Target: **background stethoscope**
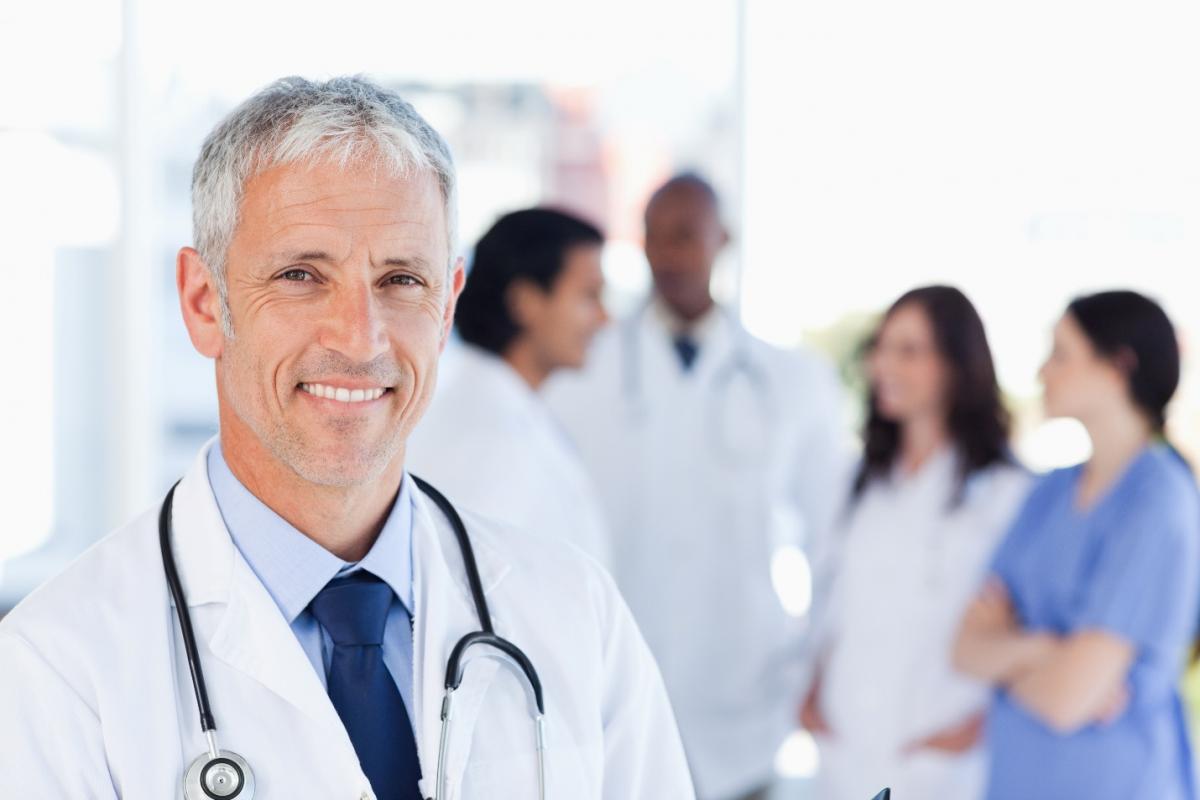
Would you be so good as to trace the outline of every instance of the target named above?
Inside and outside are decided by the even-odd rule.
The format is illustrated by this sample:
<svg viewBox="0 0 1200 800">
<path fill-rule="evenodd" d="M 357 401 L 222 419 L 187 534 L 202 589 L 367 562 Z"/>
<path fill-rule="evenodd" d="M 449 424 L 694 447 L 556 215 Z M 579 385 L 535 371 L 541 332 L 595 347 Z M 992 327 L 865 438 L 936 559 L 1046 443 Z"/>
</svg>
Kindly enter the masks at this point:
<svg viewBox="0 0 1200 800">
<path fill-rule="evenodd" d="M 210 705 L 189 611 L 174 559 L 171 543 L 171 513 L 176 483 L 167 494 L 159 514 L 159 538 L 167 584 L 176 609 L 202 728 L 209 749 L 191 763 L 184 775 L 184 800 L 228 799 L 252 800 L 255 787 L 254 773 L 245 759 L 236 753 L 218 748 L 215 720 Z M 453 715 L 454 695 L 462 683 L 466 666 L 464 655 L 474 645 L 487 645 L 508 657 L 519 667 L 532 690 L 535 708 L 533 715 L 538 765 L 538 797 L 545 799 L 545 766 L 544 699 L 540 680 L 530 660 L 518 647 L 495 633 L 474 554 L 464 523 L 452 504 L 438 490 L 416 476 L 411 476 L 418 487 L 430 497 L 450 522 L 457 540 L 481 630 L 466 634 L 457 642 L 448 659 L 441 713 L 441 729 L 434 800 L 445 797 L 445 763 Z"/>
<path fill-rule="evenodd" d="M 736 321 L 730 317 L 727 321 L 730 339 L 730 350 L 711 378 L 711 387 L 704 397 L 706 426 L 710 433 L 709 442 L 718 457 L 730 464 L 744 464 L 763 452 L 778 416 L 770 378 L 766 371 L 749 353 L 745 334 Z M 622 395 L 633 423 L 640 426 L 645 424 L 649 416 L 648 399 L 644 390 L 644 370 L 640 323 L 650 306 L 645 303 L 639 311 L 622 322 L 620 332 L 622 372 Z M 744 381 L 743 389 L 757 406 L 755 426 L 746 426 L 744 417 L 732 421 L 729 414 L 740 381 Z M 731 423 L 739 425 L 736 436 L 730 429 Z"/>
</svg>

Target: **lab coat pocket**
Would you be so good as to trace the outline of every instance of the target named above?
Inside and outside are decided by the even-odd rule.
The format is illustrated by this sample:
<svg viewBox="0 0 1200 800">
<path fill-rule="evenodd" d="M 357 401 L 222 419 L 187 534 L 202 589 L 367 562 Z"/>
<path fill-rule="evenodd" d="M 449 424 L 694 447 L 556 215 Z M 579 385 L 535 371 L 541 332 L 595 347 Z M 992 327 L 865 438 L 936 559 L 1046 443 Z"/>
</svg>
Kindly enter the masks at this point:
<svg viewBox="0 0 1200 800">
<path fill-rule="evenodd" d="M 533 716 L 532 698 L 524 682 L 508 662 L 496 662 L 499 667 L 473 720 L 469 745 L 470 756 L 462 770 L 461 794 L 450 793 L 450 797 L 471 800 L 479 798 L 536 798 L 539 783 L 538 752 L 539 740 Z M 600 775 L 589 776 L 585 754 L 552 706 L 548 705 L 544 723 L 545 795 L 551 797 L 565 797 L 581 800 L 599 796 Z M 594 765 L 602 763 L 603 754 L 597 751 Z"/>
<path fill-rule="evenodd" d="M 533 798 L 538 796 L 538 765 L 536 751 L 531 747 L 502 758 L 484 759 L 473 759 L 469 763 L 464 774 L 460 795 L 451 795 L 460 800 L 479 800 L 503 797 L 521 798 L 526 797 Z"/>
<path fill-rule="evenodd" d="M 477 800 L 497 798 L 538 798 L 539 772 L 537 750 L 531 746 L 513 749 L 508 755 L 502 757 L 471 760 L 464 774 L 460 794 L 450 793 L 457 800 Z M 546 775 L 545 796 L 550 797 L 569 797 L 575 800 L 587 800 L 600 796 L 600 779 L 588 780 L 582 755 L 576 747 L 549 747 L 544 751 Z"/>
</svg>

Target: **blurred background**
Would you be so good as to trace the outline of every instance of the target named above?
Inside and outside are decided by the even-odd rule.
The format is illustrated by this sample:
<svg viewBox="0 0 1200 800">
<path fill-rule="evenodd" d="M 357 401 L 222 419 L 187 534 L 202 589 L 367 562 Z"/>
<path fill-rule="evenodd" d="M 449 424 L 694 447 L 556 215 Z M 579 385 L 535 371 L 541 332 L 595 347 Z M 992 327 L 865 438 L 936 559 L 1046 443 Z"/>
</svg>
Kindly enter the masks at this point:
<svg viewBox="0 0 1200 800">
<path fill-rule="evenodd" d="M 1015 0 L 987 5 L 931 0 L 904 3 L 623 0 L 584 4 L 550 0 L 473 3 L 92 1 L 0 4 L 0 69 L 7 78 L 0 114 L 1 335 L 9 375 L 0 394 L 0 496 L 8 513 L 0 532 L 0 612 L 109 529 L 157 500 L 216 429 L 211 365 L 194 354 L 179 320 L 174 291 L 174 254 L 191 241 L 189 175 L 202 138 L 232 106 L 277 76 L 364 73 L 398 89 L 449 139 L 460 168 L 463 242 L 470 243 L 503 211 L 540 202 L 572 209 L 604 227 L 610 303 L 619 312 L 649 284 L 641 243 L 641 211 L 649 190 L 678 169 L 700 170 L 718 186 L 735 239 L 717 276 L 717 296 L 736 304 L 751 332 L 783 346 L 807 342 L 837 359 L 850 386 L 858 385 L 856 350 L 876 313 L 912 285 L 948 281 L 967 291 L 985 318 L 1005 392 L 1018 416 L 1018 452 L 1036 469 L 1080 461 L 1089 446 L 1080 428 L 1039 419 L 1037 374 L 1055 318 L 1072 295 L 1117 285 L 1139 289 L 1162 301 L 1181 329 L 1188 366 L 1170 425 L 1183 452 L 1200 456 L 1200 396 L 1191 343 L 1200 315 L 1195 269 L 1200 260 L 1200 9 L 1193 3 L 1152 0 L 1126 3 Z M 810 743 L 800 738 L 786 744 L 778 766 L 800 786 L 814 767 Z"/>
</svg>

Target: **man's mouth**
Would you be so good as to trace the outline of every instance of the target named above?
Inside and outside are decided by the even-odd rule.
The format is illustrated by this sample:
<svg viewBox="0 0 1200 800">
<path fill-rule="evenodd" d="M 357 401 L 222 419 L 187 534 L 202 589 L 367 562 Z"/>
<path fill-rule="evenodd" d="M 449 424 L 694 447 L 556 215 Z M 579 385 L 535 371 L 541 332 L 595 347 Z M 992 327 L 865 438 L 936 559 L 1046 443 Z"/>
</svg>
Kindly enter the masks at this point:
<svg viewBox="0 0 1200 800">
<path fill-rule="evenodd" d="M 388 387 L 375 387 L 353 388 L 335 386 L 319 383 L 301 383 L 298 388 L 309 394 L 320 398 L 348 404 L 370 402 L 378 399 L 391 389 Z"/>
</svg>

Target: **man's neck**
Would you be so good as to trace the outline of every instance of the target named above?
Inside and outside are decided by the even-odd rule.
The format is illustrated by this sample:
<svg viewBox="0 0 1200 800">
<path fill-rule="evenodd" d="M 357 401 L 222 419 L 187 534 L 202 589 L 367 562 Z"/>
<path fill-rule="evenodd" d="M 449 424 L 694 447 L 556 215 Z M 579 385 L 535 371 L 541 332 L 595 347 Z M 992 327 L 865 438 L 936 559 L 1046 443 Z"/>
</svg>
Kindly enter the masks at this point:
<svg viewBox="0 0 1200 800">
<path fill-rule="evenodd" d="M 239 423 L 226 424 L 222 421 L 221 444 L 225 461 L 236 478 L 262 502 L 299 531 L 344 561 L 357 562 L 369 552 L 388 517 L 403 477 L 403 456 L 402 452 L 373 482 L 353 486 L 314 485 L 277 460 L 248 429 Z"/>
<path fill-rule="evenodd" d="M 709 295 L 702 300 L 687 306 L 674 305 L 663 302 L 668 312 L 686 327 L 694 326 L 698 322 L 707 316 L 716 305 L 714 299 Z"/>
<path fill-rule="evenodd" d="M 502 358 L 531 389 L 536 393 L 552 372 L 539 357 L 532 343 L 523 339 L 519 339 L 511 344 L 505 351 Z"/>
</svg>

